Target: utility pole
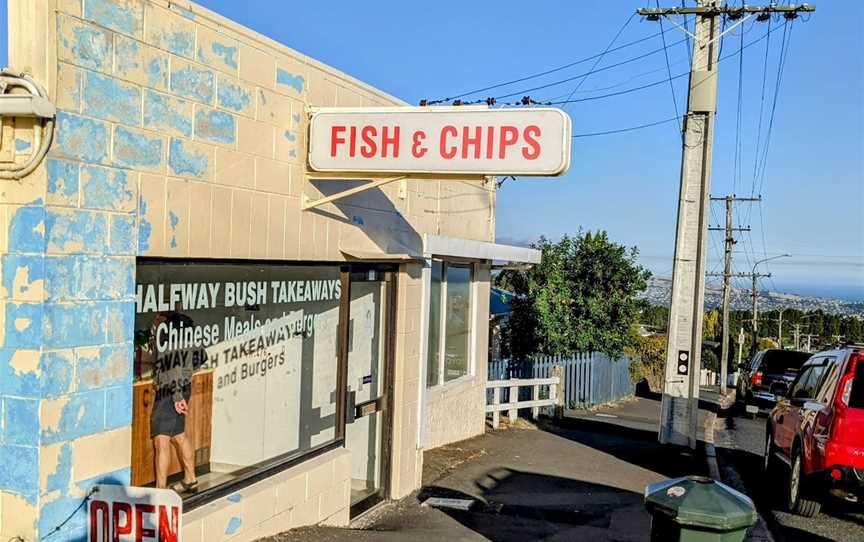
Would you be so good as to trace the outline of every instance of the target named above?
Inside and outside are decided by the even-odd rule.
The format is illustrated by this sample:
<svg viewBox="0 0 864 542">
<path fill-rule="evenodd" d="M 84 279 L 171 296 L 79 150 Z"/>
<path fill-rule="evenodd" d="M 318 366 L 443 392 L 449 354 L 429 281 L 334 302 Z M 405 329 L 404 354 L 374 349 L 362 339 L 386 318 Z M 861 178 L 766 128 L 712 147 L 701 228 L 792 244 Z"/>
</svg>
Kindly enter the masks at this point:
<svg viewBox="0 0 864 542">
<path fill-rule="evenodd" d="M 758 347 L 758 287 L 757 283 L 759 278 L 770 278 L 772 273 L 762 274 L 755 272 L 751 274 L 752 282 L 752 328 L 753 332 L 752 345 L 752 352 L 756 351 Z"/>
<path fill-rule="evenodd" d="M 795 351 L 800 350 L 800 324 L 797 323 L 793 325 L 795 328 L 794 335 Z"/>
<path fill-rule="evenodd" d="M 728 195 L 724 197 L 711 197 L 711 201 L 725 201 L 726 219 L 725 228 L 715 227 L 708 228 L 712 231 L 725 231 L 725 237 L 722 314 L 722 339 L 720 369 L 720 392 L 724 397 L 727 392 L 729 349 L 729 316 L 731 296 L 732 256 L 734 246 L 737 242 L 734 237 L 734 232 L 745 232 L 750 231 L 749 227 L 733 227 L 733 206 L 736 201 L 761 201 L 761 197 L 757 198 L 740 198 L 733 195 Z"/>
<path fill-rule="evenodd" d="M 783 337 L 782 333 L 783 327 L 783 315 L 784 309 L 779 309 L 778 333 L 778 348 L 782 350 L 783 348 L 782 337 Z"/>
<path fill-rule="evenodd" d="M 637 13 L 653 21 L 676 15 L 695 16 L 695 34 L 674 23 L 693 38 L 687 110 L 685 114 L 673 274 L 672 298 L 667 335 L 666 367 L 659 436 L 660 443 L 687 445 L 694 449 L 697 445 L 699 377 L 701 364 L 702 322 L 704 304 L 705 265 L 714 123 L 716 108 L 718 57 L 720 42 L 720 17 L 726 15 L 738 21 L 727 29 L 729 32 L 757 13 L 757 20 L 767 20 L 771 13 L 785 13 L 785 17 L 794 18 L 799 12 L 816 10 L 811 5 L 801 5 L 753 7 L 744 5 L 736 8 L 718 0 L 697 0 L 695 7 L 650 8 L 639 9 Z"/>
<path fill-rule="evenodd" d="M 738 341 L 738 365 L 740 366 L 742 362 L 743 347 L 745 336 L 743 327 L 741 327 L 739 332 Z"/>
</svg>

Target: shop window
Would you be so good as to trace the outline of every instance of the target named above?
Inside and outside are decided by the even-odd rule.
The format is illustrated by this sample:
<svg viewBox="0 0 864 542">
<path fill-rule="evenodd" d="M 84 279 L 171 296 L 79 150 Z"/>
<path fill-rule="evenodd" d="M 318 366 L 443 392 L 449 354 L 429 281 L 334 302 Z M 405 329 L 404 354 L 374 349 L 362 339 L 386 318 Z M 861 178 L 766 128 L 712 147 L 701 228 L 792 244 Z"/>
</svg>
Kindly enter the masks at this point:
<svg viewBox="0 0 864 542">
<path fill-rule="evenodd" d="M 136 352 L 133 415 L 132 476 L 133 485 L 172 485 L 190 495 L 309 453 L 336 442 L 337 336 L 341 287 L 338 267 L 306 266 L 145 262 L 137 266 Z M 184 487 L 180 482 L 198 481 L 196 487 Z"/>
<path fill-rule="evenodd" d="M 468 375 L 470 371 L 471 335 L 472 329 L 472 291 L 473 275 L 471 266 L 437 261 L 433 261 L 431 272 L 427 382 L 428 387 L 439 385 Z"/>
</svg>

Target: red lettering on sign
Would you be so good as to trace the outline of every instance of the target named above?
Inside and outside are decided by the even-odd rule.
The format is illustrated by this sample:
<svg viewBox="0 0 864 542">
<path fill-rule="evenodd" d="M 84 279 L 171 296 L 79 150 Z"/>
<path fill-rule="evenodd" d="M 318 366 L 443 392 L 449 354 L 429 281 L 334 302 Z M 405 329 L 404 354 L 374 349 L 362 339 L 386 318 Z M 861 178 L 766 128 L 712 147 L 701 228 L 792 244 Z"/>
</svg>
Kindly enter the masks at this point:
<svg viewBox="0 0 864 542">
<path fill-rule="evenodd" d="M 357 130 L 356 126 L 351 126 L 349 133 L 349 157 L 355 157 L 356 153 L 356 148 Z"/>
<path fill-rule="evenodd" d="M 458 137 L 458 131 L 453 125 L 447 125 L 441 129 L 439 151 L 442 158 L 449 160 L 455 157 L 457 152 L 457 148 L 456 145 L 452 145 L 449 150 L 446 148 L 448 144 L 447 137 Z"/>
<path fill-rule="evenodd" d="M 377 152 L 377 141 L 374 139 L 377 135 L 377 130 L 375 126 L 364 126 L 361 131 L 361 136 L 363 143 L 361 146 L 360 151 L 361 155 L 365 158 L 369 158 L 374 157 Z"/>
<path fill-rule="evenodd" d="M 112 506 L 112 517 L 113 521 L 112 536 L 112 542 L 120 542 L 120 535 L 128 535 L 132 533 L 133 525 L 133 520 L 132 507 L 129 503 L 119 502 L 114 502 Z M 123 523 L 121 524 L 120 513 L 123 512 Z"/>
<path fill-rule="evenodd" d="M 463 127 L 462 150 L 461 155 L 463 159 L 467 159 L 469 153 L 468 149 L 470 145 L 474 147 L 473 158 L 479 159 L 481 154 L 482 127 L 478 126 L 474 128 L 474 137 L 470 136 L 471 129 L 467 126 Z"/>
<path fill-rule="evenodd" d="M 539 157 L 541 149 L 539 143 L 535 138 L 541 136 L 541 130 L 539 126 L 533 125 L 528 125 L 523 132 L 523 137 L 527 145 L 528 146 L 522 148 L 522 156 L 528 160 L 533 160 Z"/>
<path fill-rule="evenodd" d="M 400 128 L 399 126 L 393 127 L 393 134 L 388 137 L 388 127 L 384 126 L 382 130 L 382 157 L 385 158 L 388 156 L 388 146 L 392 148 L 392 155 L 395 159 L 399 157 L 399 148 Z"/>
<path fill-rule="evenodd" d="M 344 144 L 345 142 L 344 137 L 339 137 L 338 134 L 345 132 L 346 128 L 345 126 L 333 126 L 331 130 L 331 157 L 335 157 L 337 154 L 337 148 L 339 144 Z"/>
<path fill-rule="evenodd" d="M 110 517 L 108 508 L 108 504 L 104 501 L 98 500 L 92 500 L 90 506 L 90 542 L 109 542 L 109 531 L 108 526 L 110 522 Z M 99 519 L 100 513 L 102 517 L 102 536 L 100 541 L 98 537 L 100 523 Z"/>
<path fill-rule="evenodd" d="M 503 159 L 506 157 L 507 147 L 512 146 L 519 140 L 519 131 L 515 126 L 505 125 L 500 128 L 501 134 L 501 138 L 499 146 L 499 159 Z"/>
<path fill-rule="evenodd" d="M 136 522 L 135 537 L 135 542 L 143 542 L 144 537 L 151 538 L 155 538 L 156 534 L 156 530 L 154 529 L 144 527 L 144 514 L 150 514 L 155 512 L 155 506 L 150 504 L 136 504 L 135 507 Z"/>
<path fill-rule="evenodd" d="M 173 505 L 170 510 L 170 519 L 165 505 L 159 505 L 159 542 L 178 542 L 179 526 L 179 508 Z"/>
<path fill-rule="evenodd" d="M 412 155 L 417 158 L 421 158 L 427 153 L 427 149 L 422 145 L 426 137 L 426 132 L 419 130 L 414 133 L 412 140 L 413 143 L 412 148 Z"/>
<path fill-rule="evenodd" d="M 494 150 L 494 143 L 495 127 L 490 125 L 487 129 L 486 154 L 486 159 L 492 159 Z"/>
</svg>

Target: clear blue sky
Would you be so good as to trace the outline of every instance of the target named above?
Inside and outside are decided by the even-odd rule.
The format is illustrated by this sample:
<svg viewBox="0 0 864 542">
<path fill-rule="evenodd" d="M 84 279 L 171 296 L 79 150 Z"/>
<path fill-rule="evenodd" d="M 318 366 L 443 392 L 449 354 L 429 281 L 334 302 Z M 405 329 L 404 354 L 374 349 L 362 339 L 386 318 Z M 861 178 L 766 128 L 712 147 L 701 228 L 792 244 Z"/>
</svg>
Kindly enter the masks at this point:
<svg viewBox="0 0 864 542">
<path fill-rule="evenodd" d="M 864 2 L 821 1 L 809 22 L 795 22 L 776 110 L 764 184 L 761 220 L 758 206 L 741 205 L 736 211 L 741 223 L 754 228 L 737 246 L 736 269 L 749 272 L 748 261 L 788 251 L 795 257 L 770 264 L 774 287 L 784 290 L 864 299 L 864 63 Z M 565 64 L 602 51 L 634 10 L 646 5 L 647 0 L 594 0 L 521 3 L 334 2 L 285 2 L 281 0 L 200 0 L 203 5 L 410 102 L 443 97 Z M 605 229 L 617 242 L 640 247 L 642 263 L 659 275 L 671 275 L 681 142 L 672 123 L 643 130 L 574 140 L 571 171 L 559 179 L 522 179 L 505 182 L 498 199 L 498 236 L 501 241 L 522 242 L 543 235 L 553 238 L 582 229 Z M 712 187 L 712 194 L 751 192 L 765 45 L 764 40 L 745 50 L 743 62 L 742 180 L 733 182 L 739 66 L 737 57 L 722 62 Z M 616 97 L 570 105 L 575 133 L 603 131 L 674 117 L 670 87 L 665 84 Z M 663 53 L 592 75 L 573 97 L 597 95 L 589 90 L 611 86 L 614 91 L 666 78 Z M 583 73 L 593 65 L 588 62 L 543 78 L 484 93 L 476 97 L 521 91 L 528 87 Z M 771 33 L 764 124 L 770 111 L 782 31 Z M 598 67 L 625 60 L 663 46 L 658 37 L 606 56 Z M 632 20 L 616 43 L 625 43 L 657 32 L 660 25 L 636 18 Z M 687 52 L 683 43 L 668 49 L 673 76 L 687 69 Z M 578 81 L 530 93 L 535 99 L 568 95 Z M 762 36 L 768 25 L 744 23 L 745 44 Z M 709 267 L 718 268 L 722 238 L 717 234 L 709 250 Z M 722 55 L 739 49 L 738 28 L 725 39 Z M 675 82 L 679 112 L 686 99 L 686 77 Z M 666 33 L 667 43 L 679 42 L 683 35 L 677 29 Z M 723 221 L 723 209 L 717 206 L 712 223 Z M 0 45 L 0 63 L 6 64 L 5 38 Z"/>
</svg>

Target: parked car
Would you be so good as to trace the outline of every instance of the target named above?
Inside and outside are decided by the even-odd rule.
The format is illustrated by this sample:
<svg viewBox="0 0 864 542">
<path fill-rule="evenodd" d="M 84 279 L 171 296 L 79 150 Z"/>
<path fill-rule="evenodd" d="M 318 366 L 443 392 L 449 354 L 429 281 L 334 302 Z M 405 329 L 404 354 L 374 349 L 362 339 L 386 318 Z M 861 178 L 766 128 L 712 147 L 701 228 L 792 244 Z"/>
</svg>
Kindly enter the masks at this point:
<svg viewBox="0 0 864 542">
<path fill-rule="evenodd" d="M 776 381 L 783 381 L 790 383 L 794 380 L 800 368 L 811 355 L 810 353 L 791 350 L 770 349 L 757 352 L 753 357 L 748 365 L 742 369 L 737 388 L 738 398 L 744 400 L 747 413 L 756 413 L 760 407 L 770 409 L 776 404 L 777 399 L 774 394 L 770 392 L 771 385 Z"/>
<path fill-rule="evenodd" d="M 864 345 L 851 345 L 813 355 L 801 368 L 791 386 L 779 381 L 773 385 L 773 391 L 782 397 L 770 414 L 766 427 L 765 470 L 776 476 L 782 463 L 788 467 L 784 493 L 787 507 L 791 511 L 811 518 L 820 511 L 822 498 L 831 490 L 864 503 Z"/>
</svg>

